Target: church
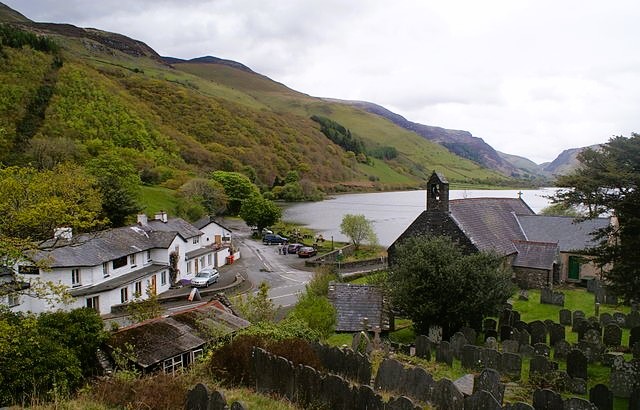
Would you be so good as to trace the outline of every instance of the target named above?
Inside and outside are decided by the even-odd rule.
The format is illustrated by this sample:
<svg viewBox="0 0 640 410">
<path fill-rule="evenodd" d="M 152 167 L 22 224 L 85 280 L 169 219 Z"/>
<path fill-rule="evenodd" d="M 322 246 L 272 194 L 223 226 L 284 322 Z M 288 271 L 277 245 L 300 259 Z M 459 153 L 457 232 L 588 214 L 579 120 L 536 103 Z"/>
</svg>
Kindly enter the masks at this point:
<svg viewBox="0 0 640 410">
<path fill-rule="evenodd" d="M 600 277 L 602 270 L 580 252 L 597 245 L 591 233 L 610 224 L 612 218 L 601 218 L 579 221 L 572 217 L 538 215 L 520 198 L 470 198 L 449 200 L 449 183 L 442 174 L 434 171 L 428 181 L 426 193 L 426 208 L 388 248 L 389 264 L 394 264 L 395 248 L 406 238 L 417 236 L 447 236 L 469 253 L 482 251 L 493 252 L 503 257 L 513 270 L 516 283 L 523 288 L 538 288 L 565 282 L 580 282 Z"/>
</svg>

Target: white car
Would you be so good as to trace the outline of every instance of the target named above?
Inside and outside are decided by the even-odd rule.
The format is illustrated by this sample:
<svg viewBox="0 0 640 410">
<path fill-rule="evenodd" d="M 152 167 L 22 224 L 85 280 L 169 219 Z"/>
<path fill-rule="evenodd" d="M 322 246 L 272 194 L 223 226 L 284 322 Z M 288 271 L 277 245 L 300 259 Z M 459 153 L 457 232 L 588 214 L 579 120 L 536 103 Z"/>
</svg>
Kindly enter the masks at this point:
<svg viewBox="0 0 640 410">
<path fill-rule="evenodd" d="M 219 273 L 217 269 L 213 268 L 207 268 L 200 270 L 196 275 L 191 281 L 191 287 L 207 287 L 211 284 L 217 282 L 219 278 Z"/>
</svg>

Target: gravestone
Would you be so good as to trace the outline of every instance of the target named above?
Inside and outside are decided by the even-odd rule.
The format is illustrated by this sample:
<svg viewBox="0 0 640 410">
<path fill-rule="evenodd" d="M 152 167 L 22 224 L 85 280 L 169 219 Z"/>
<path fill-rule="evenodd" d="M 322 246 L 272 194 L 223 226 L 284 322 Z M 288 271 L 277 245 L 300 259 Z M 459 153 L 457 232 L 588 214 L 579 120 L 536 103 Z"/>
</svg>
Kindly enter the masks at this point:
<svg viewBox="0 0 640 410">
<path fill-rule="evenodd" d="M 516 340 L 507 340 L 502 343 L 502 351 L 506 353 L 518 353 L 519 345 L 520 345 L 518 341 Z"/>
<path fill-rule="evenodd" d="M 577 333 L 578 333 L 578 338 L 582 338 L 581 337 L 589 326 L 589 322 L 584 318 L 578 317 L 573 319 L 572 332 Z"/>
<path fill-rule="evenodd" d="M 378 409 L 384 407 L 383 401 L 381 396 L 375 392 L 371 386 L 365 385 L 361 385 L 358 387 L 353 389 L 357 391 L 355 393 L 355 399 L 354 401 L 357 405 L 356 409 Z"/>
<path fill-rule="evenodd" d="M 519 351 L 520 354 L 527 357 L 533 357 L 535 353 L 533 346 L 529 345 L 520 344 Z"/>
<path fill-rule="evenodd" d="M 400 396 L 391 399 L 384 408 L 387 410 L 420 410 L 421 407 L 415 405 L 410 398 L 404 396 Z"/>
<path fill-rule="evenodd" d="M 495 319 L 491 318 L 485 318 L 483 322 L 483 331 L 490 330 L 496 330 L 497 323 Z"/>
<path fill-rule="evenodd" d="M 433 377 L 424 369 L 420 367 L 412 367 L 405 371 L 404 385 L 400 392 L 409 396 L 423 402 L 428 402 L 431 398 L 431 391 L 435 383 Z"/>
<path fill-rule="evenodd" d="M 573 397 L 566 400 L 564 404 L 564 410 L 599 410 L 596 406 L 588 401 L 581 398 Z"/>
<path fill-rule="evenodd" d="M 579 378 L 587 380 L 587 373 L 588 363 L 586 357 L 581 350 L 574 349 L 569 352 L 566 360 L 567 368 L 567 372 L 570 377 L 575 378 Z"/>
<path fill-rule="evenodd" d="M 465 326 L 460 329 L 460 330 L 464 335 L 469 344 L 475 344 L 477 336 L 476 332 L 473 328 Z"/>
<path fill-rule="evenodd" d="M 602 355 L 601 360 L 602 365 L 609 367 L 613 367 L 616 362 L 624 362 L 624 354 L 625 353 L 621 352 L 609 351 L 611 352 L 606 352 Z"/>
<path fill-rule="evenodd" d="M 419 335 L 416 339 L 415 344 L 415 354 L 417 357 L 425 359 L 429 361 L 431 360 L 431 341 L 427 336 L 423 335 Z"/>
<path fill-rule="evenodd" d="M 503 309 L 499 315 L 498 326 L 499 329 L 502 326 L 512 326 L 513 324 L 512 311 L 511 309 Z"/>
<path fill-rule="evenodd" d="M 565 327 L 562 325 L 557 323 L 553 323 L 548 327 L 550 338 L 550 345 L 553 346 L 559 341 L 561 340 L 565 340 L 566 337 L 565 332 Z"/>
<path fill-rule="evenodd" d="M 536 390 L 533 395 L 533 406 L 535 410 L 564 410 L 564 404 L 561 396 L 557 393 L 549 389 L 544 389 L 540 390 Z"/>
<path fill-rule="evenodd" d="M 529 327 L 527 323 L 521 320 L 515 321 L 513 327 L 518 330 L 520 331 L 527 330 L 525 331 L 529 332 Z"/>
<path fill-rule="evenodd" d="M 485 336 L 485 340 L 490 337 L 497 339 L 498 339 L 498 333 L 496 330 L 490 329 L 488 329 L 484 331 Z"/>
<path fill-rule="evenodd" d="M 462 349 L 463 346 L 469 343 L 463 333 L 457 332 L 450 338 L 450 345 L 452 353 L 454 358 L 460 360 Z"/>
<path fill-rule="evenodd" d="M 490 392 L 484 390 L 480 390 L 475 392 L 471 396 L 464 398 L 464 410 L 502 410 L 502 407 Z"/>
<path fill-rule="evenodd" d="M 513 333 L 513 328 L 510 326 L 506 325 L 502 325 L 500 328 L 500 340 L 503 341 L 511 339 L 511 337 Z"/>
<path fill-rule="evenodd" d="M 584 312 L 580 310 L 575 310 L 577 311 L 573 311 L 572 315 L 572 319 L 574 322 L 577 318 L 581 318 L 585 319 L 586 317 L 585 313 Z"/>
<path fill-rule="evenodd" d="M 490 393 L 500 405 L 502 404 L 504 396 L 505 386 L 500 380 L 500 373 L 493 369 L 487 368 L 474 378 L 473 392 L 476 393 L 477 391 L 484 390 Z"/>
<path fill-rule="evenodd" d="M 432 325 L 429 327 L 428 334 L 428 338 L 434 343 L 440 343 L 442 340 L 442 327 L 437 325 Z"/>
<path fill-rule="evenodd" d="M 610 347 L 614 347 L 621 346 L 622 340 L 622 330 L 619 326 L 614 323 L 610 323 L 605 325 L 604 329 L 603 342 L 605 346 Z"/>
<path fill-rule="evenodd" d="M 612 315 L 614 321 L 621 327 L 625 327 L 626 321 L 626 316 L 624 313 L 620 312 L 614 312 Z"/>
<path fill-rule="evenodd" d="M 632 329 L 636 327 L 640 327 L 640 312 L 638 311 L 631 311 L 626 317 L 625 323 L 625 327 L 629 329 Z"/>
<path fill-rule="evenodd" d="M 531 343 L 531 338 L 530 334 L 527 329 L 523 329 L 518 332 L 516 340 L 521 344 L 519 345 L 530 345 Z"/>
<path fill-rule="evenodd" d="M 218 390 L 214 390 L 211 394 L 209 402 L 209 406 L 206 410 L 228 410 L 227 402 L 223 392 Z"/>
<path fill-rule="evenodd" d="M 590 293 L 595 293 L 597 290 L 602 288 L 600 281 L 597 279 L 591 279 L 586 281 L 587 285 L 587 291 Z"/>
<path fill-rule="evenodd" d="M 431 402 L 437 410 L 464 410 L 464 396 L 453 383 L 450 379 L 442 378 L 436 384 L 433 390 Z"/>
<path fill-rule="evenodd" d="M 568 377 L 565 381 L 566 390 L 572 393 L 577 394 L 583 395 L 587 393 L 587 381 L 581 378 L 576 378 Z"/>
<path fill-rule="evenodd" d="M 484 346 L 489 349 L 497 349 L 498 347 L 498 343 L 496 339 L 491 337 L 490 337 L 485 340 Z"/>
<path fill-rule="evenodd" d="M 503 353 L 501 357 L 501 361 L 499 371 L 508 376 L 514 380 L 518 380 L 521 378 L 522 366 L 522 358 L 519 354 L 511 353 Z"/>
<path fill-rule="evenodd" d="M 515 323 L 519 321 L 521 321 L 521 315 L 519 311 L 513 310 L 512 311 L 512 315 L 511 322 L 512 322 L 511 326 L 514 326 Z"/>
<path fill-rule="evenodd" d="M 570 326 L 571 326 L 572 322 L 572 314 L 570 310 L 566 309 L 561 309 L 559 312 L 559 321 L 561 325 Z"/>
<path fill-rule="evenodd" d="M 390 391 L 399 391 L 402 387 L 404 383 L 404 373 L 405 375 L 404 366 L 400 362 L 394 359 L 386 358 L 380 365 L 374 381 L 374 387 L 378 390 L 380 389 Z"/>
<path fill-rule="evenodd" d="M 536 374 L 541 375 L 545 375 L 552 370 L 553 370 L 551 365 L 547 357 L 538 355 L 535 355 L 530 361 L 530 378 Z"/>
<path fill-rule="evenodd" d="M 446 341 L 442 341 L 436 348 L 436 361 L 439 362 L 449 364 L 447 365 L 452 366 L 453 360 L 453 354 L 450 347 L 450 343 Z"/>
<path fill-rule="evenodd" d="M 466 374 L 452 382 L 454 385 L 465 397 L 472 395 L 473 393 L 474 378 L 473 374 Z"/>
<path fill-rule="evenodd" d="M 639 343 L 640 341 L 640 326 L 636 326 L 630 330 L 629 343 L 629 347 L 633 349 L 634 344 Z"/>
<path fill-rule="evenodd" d="M 533 346 L 534 348 L 534 354 L 537 355 L 546 356 L 544 357 L 550 358 L 550 356 L 551 348 L 547 345 L 543 343 L 537 343 Z"/>
<path fill-rule="evenodd" d="M 589 401 L 595 405 L 598 410 L 613 410 L 613 394 L 607 386 L 603 384 L 597 384 L 589 390 Z"/>
<path fill-rule="evenodd" d="M 529 327 L 531 335 L 531 344 L 534 345 L 537 343 L 546 343 L 546 335 L 547 331 L 546 326 L 543 322 L 539 321 L 534 321 L 529 323 Z"/>
<path fill-rule="evenodd" d="M 609 305 L 617 306 L 619 302 L 617 296 L 610 291 L 606 290 L 605 292 L 604 299 L 604 304 Z"/>
<path fill-rule="evenodd" d="M 604 327 L 605 326 L 613 321 L 613 316 L 609 313 L 605 312 L 605 313 L 600 314 L 599 320 L 600 324 Z"/>
<path fill-rule="evenodd" d="M 208 410 L 209 402 L 209 397 L 210 393 L 208 387 L 201 383 L 197 383 L 192 389 L 188 391 L 186 403 L 185 408 L 188 410 Z"/>
<path fill-rule="evenodd" d="M 554 360 L 566 360 L 566 358 L 571 349 L 571 345 L 565 340 L 560 340 L 562 341 L 557 342 L 554 347 Z"/>
<path fill-rule="evenodd" d="M 495 369 L 499 368 L 501 361 L 501 353 L 495 349 L 483 348 L 479 348 L 480 356 L 480 363 L 482 367 Z"/>
<path fill-rule="evenodd" d="M 478 369 L 481 363 L 480 356 L 480 349 L 478 346 L 466 344 L 462 348 L 461 355 L 460 359 L 462 367 L 468 369 Z"/>
<path fill-rule="evenodd" d="M 554 291 L 550 288 L 544 288 L 540 289 L 540 304 L 550 304 L 560 306 L 564 306 L 565 295 L 561 292 Z"/>
<path fill-rule="evenodd" d="M 517 402 L 513 403 L 508 403 L 502 408 L 505 410 L 535 410 L 532 406 L 526 403 L 522 402 Z"/>
<path fill-rule="evenodd" d="M 231 404 L 230 409 L 231 410 L 246 410 L 246 408 L 241 402 L 235 401 Z"/>
</svg>

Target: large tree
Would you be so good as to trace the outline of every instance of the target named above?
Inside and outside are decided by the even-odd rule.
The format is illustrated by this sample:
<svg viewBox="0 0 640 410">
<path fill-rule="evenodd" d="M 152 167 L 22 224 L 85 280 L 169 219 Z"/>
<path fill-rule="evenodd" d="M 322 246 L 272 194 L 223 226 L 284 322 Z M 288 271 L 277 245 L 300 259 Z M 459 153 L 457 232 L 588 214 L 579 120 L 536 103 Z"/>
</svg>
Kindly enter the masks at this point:
<svg viewBox="0 0 640 410">
<path fill-rule="evenodd" d="M 240 217 L 245 221 L 247 225 L 257 227 L 258 232 L 262 232 L 263 228 L 270 226 L 280 220 L 282 213 L 282 209 L 273 202 L 264 198 L 258 194 L 246 199 L 242 204 L 240 211 Z"/>
<path fill-rule="evenodd" d="M 411 319 L 417 332 L 427 334 L 430 325 L 440 325 L 443 329 L 443 337 L 448 337 L 462 326 L 471 324 L 481 320 L 483 316 L 497 314 L 514 291 L 510 272 L 504 269 L 503 258 L 487 253 L 464 254 L 461 249 L 447 237 L 432 237 L 418 236 L 409 238 L 396 247 L 395 264 L 390 267 L 386 284 L 393 306 Z"/>
<path fill-rule="evenodd" d="M 566 188 L 558 191 L 554 198 L 555 202 L 584 209 L 588 219 L 611 214 L 617 222 L 594 233 L 595 238 L 600 241 L 598 246 L 588 251 L 600 266 L 605 267 L 604 276 L 612 290 L 627 301 L 640 298 L 640 219 L 640 193 L 638 189 L 640 185 L 640 135 L 634 133 L 628 138 L 620 136 L 614 137 L 597 149 L 586 149 L 577 156 L 582 165 L 572 174 L 558 178 L 557 185 Z"/>
<path fill-rule="evenodd" d="M 211 174 L 211 178 L 222 185 L 228 198 L 228 202 L 227 209 L 229 214 L 233 215 L 237 215 L 240 211 L 243 201 L 260 193 L 256 185 L 252 183 L 248 177 L 240 173 L 225 171 L 215 171 Z"/>
<path fill-rule="evenodd" d="M 377 243 L 377 236 L 373 228 L 371 221 L 365 218 L 365 216 L 361 214 L 357 215 L 347 214 L 343 218 L 340 227 L 342 233 L 350 238 L 356 249 L 359 248 L 363 241 L 367 241 L 373 245 Z"/>
</svg>

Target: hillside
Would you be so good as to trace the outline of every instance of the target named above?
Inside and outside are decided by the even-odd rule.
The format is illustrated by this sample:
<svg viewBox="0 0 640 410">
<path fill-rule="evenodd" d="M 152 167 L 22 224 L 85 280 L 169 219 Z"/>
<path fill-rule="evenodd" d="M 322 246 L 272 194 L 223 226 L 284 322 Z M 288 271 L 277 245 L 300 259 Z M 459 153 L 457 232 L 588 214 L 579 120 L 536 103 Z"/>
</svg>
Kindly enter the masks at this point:
<svg viewBox="0 0 640 410">
<path fill-rule="evenodd" d="M 556 159 L 549 163 L 541 164 L 543 171 L 549 175 L 564 175 L 569 173 L 574 170 L 579 166 L 579 162 L 577 158 L 578 154 L 587 148 L 589 148 L 597 150 L 600 147 L 599 143 L 591 146 L 564 150 Z"/>
<path fill-rule="evenodd" d="M 52 38 L 61 48 L 56 52 L 38 51 L 29 47 L 13 48 L 4 46 L 0 71 L 0 159 L 6 165 L 31 163 L 43 168 L 52 161 L 72 160 L 81 163 L 105 151 L 112 151 L 133 163 L 145 183 L 175 189 L 190 178 L 218 169 L 243 172 L 254 177 L 259 186 L 269 187 L 275 179 L 293 170 L 326 192 L 360 189 L 393 189 L 419 187 L 433 169 L 444 172 L 451 182 L 508 184 L 511 179 L 474 161 L 454 154 L 448 149 L 384 118 L 359 108 L 306 95 L 257 73 L 240 63 L 208 56 L 187 61 L 159 55 L 144 43 L 119 34 L 61 24 L 33 22 L 2 4 L 0 8 L 0 20 L 16 28 Z M 395 158 L 358 160 L 328 139 L 311 118 L 312 114 L 327 117 L 347 128 L 371 150 L 381 147 L 393 147 L 399 153 Z"/>
</svg>

